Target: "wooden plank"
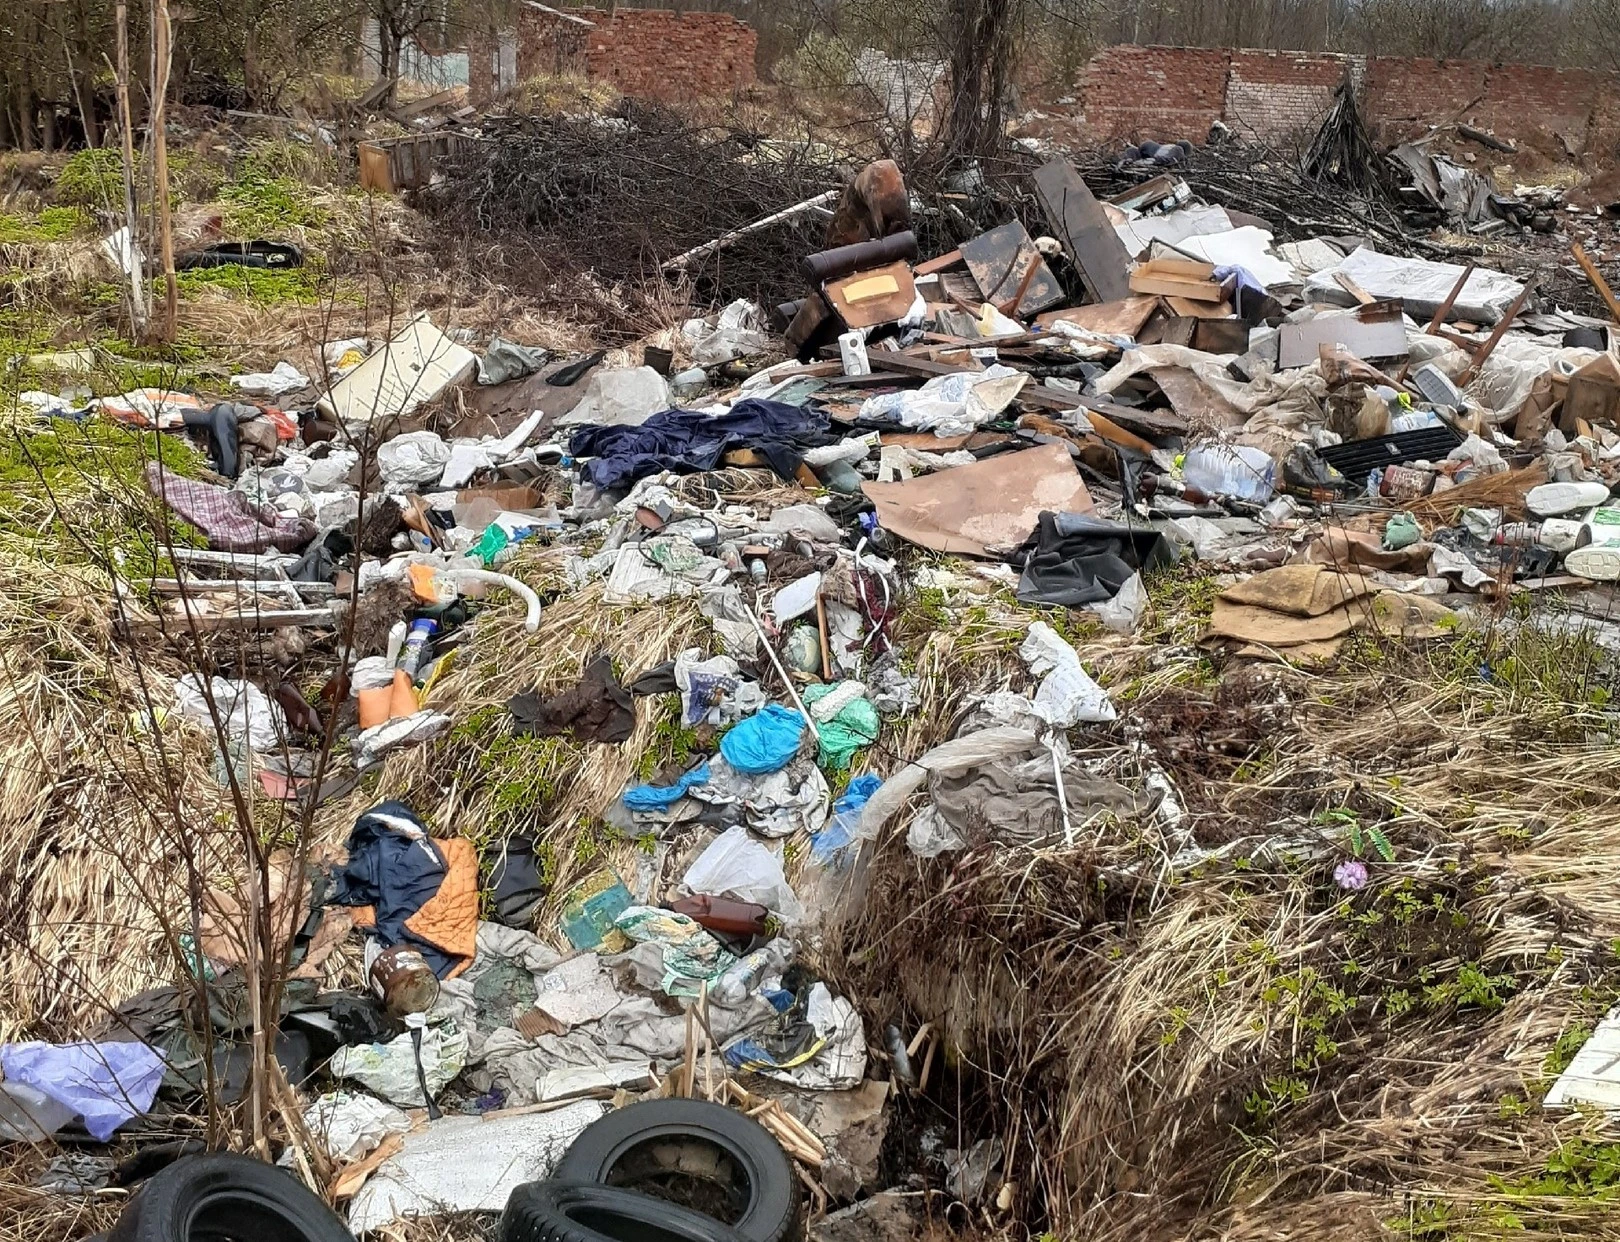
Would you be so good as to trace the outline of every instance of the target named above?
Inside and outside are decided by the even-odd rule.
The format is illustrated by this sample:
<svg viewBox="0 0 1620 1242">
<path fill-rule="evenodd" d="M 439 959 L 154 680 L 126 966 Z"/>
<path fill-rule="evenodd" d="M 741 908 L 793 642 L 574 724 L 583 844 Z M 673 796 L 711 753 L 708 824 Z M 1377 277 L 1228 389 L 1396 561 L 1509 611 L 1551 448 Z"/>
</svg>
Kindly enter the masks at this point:
<svg viewBox="0 0 1620 1242">
<path fill-rule="evenodd" d="M 1433 334 L 1445 321 L 1450 314 L 1477 265 L 1470 261 L 1465 268 L 1460 278 L 1447 297 L 1437 309 L 1426 329 L 1426 334 Z"/>
<path fill-rule="evenodd" d="M 1056 322 L 1068 322 L 1090 331 L 1103 334 L 1136 337 L 1156 308 L 1157 298 L 1150 295 L 1129 297 L 1121 301 L 1092 304 L 1051 311 L 1036 317 L 1036 325 L 1047 329 Z"/>
<path fill-rule="evenodd" d="M 914 276 L 919 277 L 936 274 L 955 266 L 963 261 L 963 252 L 958 248 L 936 257 L 914 265 Z"/>
<path fill-rule="evenodd" d="M 1206 282 L 1215 280 L 1215 267 L 1207 262 L 1187 259 L 1159 258 L 1149 260 L 1139 265 L 1135 271 L 1155 276 Z"/>
<path fill-rule="evenodd" d="M 1221 303 L 1225 298 L 1225 291 L 1221 284 L 1211 281 L 1198 281 L 1176 276 L 1162 276 L 1139 270 L 1128 277 L 1128 286 L 1131 292 L 1185 298 L 1204 303 Z"/>
<path fill-rule="evenodd" d="M 1620 302 L 1594 262 L 1579 243 L 1574 243 L 1571 248 L 1571 253 L 1603 300 L 1614 320 L 1620 323 Z"/>
<path fill-rule="evenodd" d="M 1339 272 L 1334 274 L 1336 282 L 1360 304 L 1365 305 L 1372 304 L 1376 299 L 1348 274 L 1343 272 Z"/>
<path fill-rule="evenodd" d="M 1128 272 L 1130 258 L 1103 209 L 1071 164 L 1057 159 L 1035 171 L 1032 181 L 1048 223 L 1098 302 L 1121 301 L 1130 295 Z"/>
<path fill-rule="evenodd" d="M 1224 300 L 1217 302 L 1203 302 L 1178 296 L 1168 296 L 1164 299 L 1171 312 L 1178 316 L 1206 319 L 1229 319 L 1233 313 L 1231 302 Z"/>
<path fill-rule="evenodd" d="M 1520 294 L 1506 311 L 1487 340 L 1474 354 L 1468 369 L 1457 383 L 1458 388 L 1464 388 L 1471 382 L 1488 359 L 1523 307 L 1535 293 L 1538 282 L 1534 278 L 1525 285 Z"/>
</svg>

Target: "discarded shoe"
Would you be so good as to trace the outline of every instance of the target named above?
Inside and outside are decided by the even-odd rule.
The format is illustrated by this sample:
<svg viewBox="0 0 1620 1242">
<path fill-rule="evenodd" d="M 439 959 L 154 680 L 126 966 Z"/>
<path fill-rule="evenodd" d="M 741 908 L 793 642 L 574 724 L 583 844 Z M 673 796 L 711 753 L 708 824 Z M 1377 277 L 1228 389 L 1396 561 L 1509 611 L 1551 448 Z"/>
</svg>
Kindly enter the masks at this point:
<svg viewBox="0 0 1620 1242">
<path fill-rule="evenodd" d="M 1543 517 L 1551 517 L 1602 504 L 1609 499 L 1609 487 L 1602 482 L 1553 482 L 1540 485 L 1530 490 L 1526 497 L 1527 506 L 1533 514 Z"/>
</svg>

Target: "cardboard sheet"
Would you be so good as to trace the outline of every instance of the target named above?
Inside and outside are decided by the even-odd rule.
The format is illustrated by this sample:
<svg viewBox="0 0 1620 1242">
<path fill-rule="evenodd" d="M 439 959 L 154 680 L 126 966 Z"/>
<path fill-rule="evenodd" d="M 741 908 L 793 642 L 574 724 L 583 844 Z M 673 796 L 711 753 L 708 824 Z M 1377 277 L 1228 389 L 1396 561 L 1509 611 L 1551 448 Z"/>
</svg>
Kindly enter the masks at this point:
<svg viewBox="0 0 1620 1242">
<path fill-rule="evenodd" d="M 1016 546 L 1032 535 L 1041 512 L 1089 512 L 1094 504 L 1065 446 L 1054 444 L 992 457 L 972 465 L 953 468 L 901 483 L 865 483 L 862 490 L 875 503 L 880 523 L 888 531 L 922 547 L 961 555 L 988 557 L 991 550 Z"/>
</svg>

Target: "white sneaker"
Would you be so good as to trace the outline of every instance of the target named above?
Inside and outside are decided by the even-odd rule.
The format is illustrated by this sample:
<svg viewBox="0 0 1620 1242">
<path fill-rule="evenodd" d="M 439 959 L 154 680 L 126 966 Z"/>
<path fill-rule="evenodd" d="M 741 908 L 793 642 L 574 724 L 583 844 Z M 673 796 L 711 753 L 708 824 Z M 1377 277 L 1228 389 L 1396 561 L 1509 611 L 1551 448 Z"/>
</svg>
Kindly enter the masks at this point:
<svg viewBox="0 0 1620 1242">
<path fill-rule="evenodd" d="M 1564 567 L 1568 573 L 1593 581 L 1608 582 L 1620 580 L 1620 547 L 1596 545 L 1590 545 L 1572 550 L 1565 556 Z"/>
<path fill-rule="evenodd" d="M 1609 499 L 1609 487 L 1602 482 L 1552 482 L 1532 488 L 1526 496 L 1526 503 L 1531 512 L 1540 517 L 1550 517 L 1602 504 Z"/>
</svg>

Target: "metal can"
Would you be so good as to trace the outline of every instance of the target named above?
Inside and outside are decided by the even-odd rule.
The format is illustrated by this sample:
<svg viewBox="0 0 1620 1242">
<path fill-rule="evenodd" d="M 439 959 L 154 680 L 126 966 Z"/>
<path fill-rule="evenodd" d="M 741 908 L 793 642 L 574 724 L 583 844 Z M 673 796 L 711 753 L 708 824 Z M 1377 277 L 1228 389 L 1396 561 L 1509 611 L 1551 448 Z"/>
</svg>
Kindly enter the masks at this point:
<svg viewBox="0 0 1620 1242">
<path fill-rule="evenodd" d="M 419 951 L 411 946 L 401 944 L 385 949 L 374 959 L 369 970 L 371 986 L 390 1015 L 400 1019 L 411 1013 L 426 1013 L 439 997 L 439 982 L 433 970 Z"/>
</svg>

